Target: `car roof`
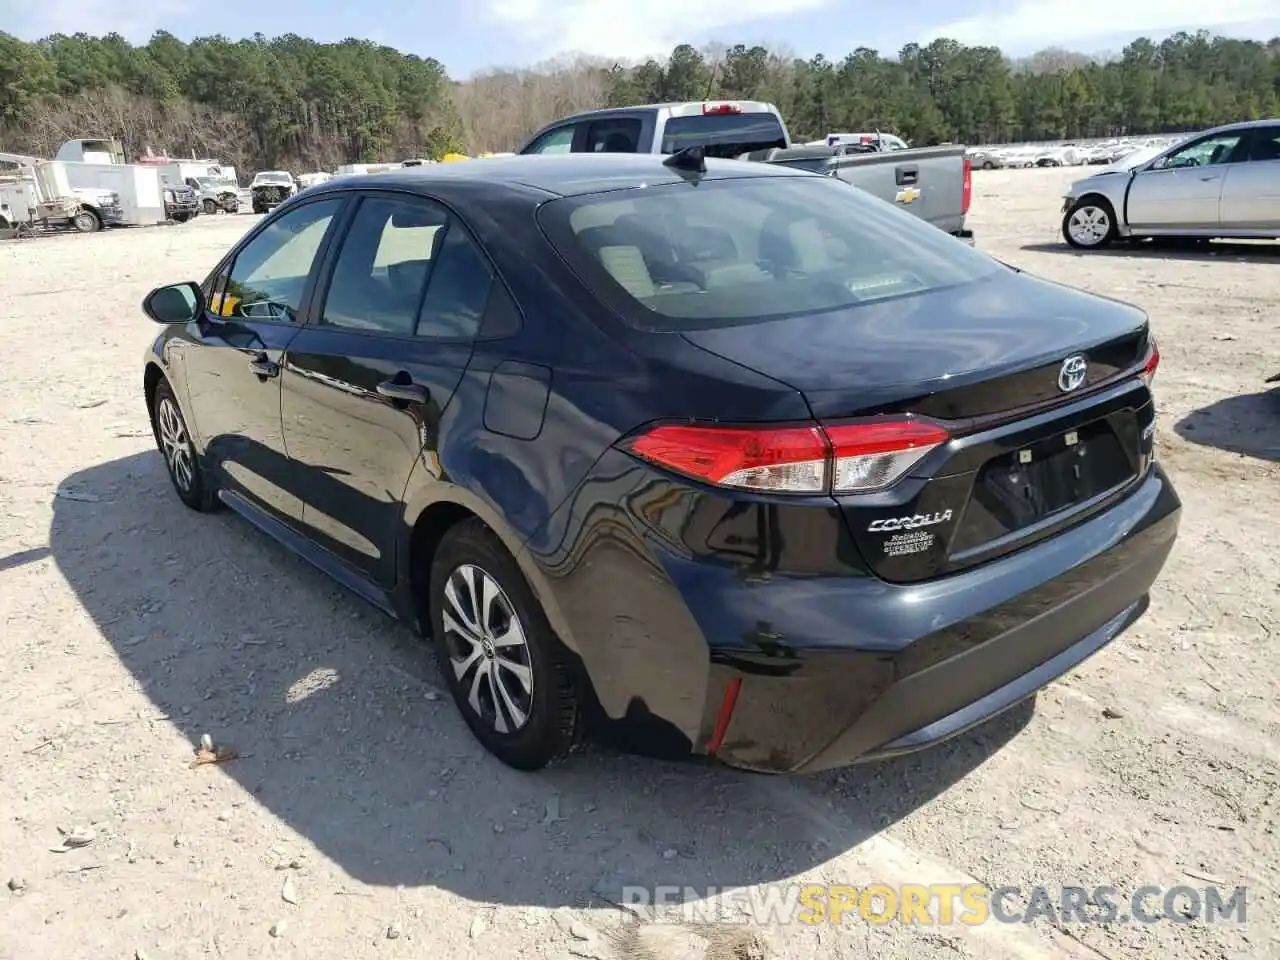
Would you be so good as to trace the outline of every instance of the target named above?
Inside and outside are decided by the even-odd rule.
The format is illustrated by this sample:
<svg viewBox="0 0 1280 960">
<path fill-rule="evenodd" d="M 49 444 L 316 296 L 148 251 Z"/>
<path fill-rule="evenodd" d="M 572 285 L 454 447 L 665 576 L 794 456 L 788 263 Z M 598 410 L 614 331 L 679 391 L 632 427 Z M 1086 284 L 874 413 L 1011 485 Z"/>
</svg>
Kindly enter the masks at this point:
<svg viewBox="0 0 1280 960">
<path fill-rule="evenodd" d="M 651 111 L 682 110 L 706 103 L 720 104 L 724 103 L 741 105 L 753 108 L 752 112 L 777 112 L 777 107 L 767 101 L 744 99 L 721 99 L 692 101 L 668 101 L 655 103 L 597 108 L 578 112 L 560 118 L 544 126 L 554 126 L 598 115 L 624 115 L 630 113 L 639 113 Z"/>
<path fill-rule="evenodd" d="M 1201 134 L 1219 133 L 1240 130 L 1248 130 L 1263 127 L 1274 126 L 1280 123 L 1280 118 L 1265 118 L 1261 119 L 1226 124 L 1204 130 Z M 1199 134 L 1184 135 L 1188 138 Z"/>
<path fill-rule="evenodd" d="M 481 183 L 510 187 L 516 193 L 532 188 L 550 196 L 576 196 L 679 182 L 690 174 L 666 167 L 660 154 L 594 154 L 528 155 L 486 158 L 413 167 L 369 175 L 352 175 L 336 178 L 312 190 L 334 191 L 383 188 L 426 193 L 447 192 L 451 186 Z M 757 162 L 708 159 L 703 180 L 717 180 L 814 175 L 809 173 Z"/>
</svg>

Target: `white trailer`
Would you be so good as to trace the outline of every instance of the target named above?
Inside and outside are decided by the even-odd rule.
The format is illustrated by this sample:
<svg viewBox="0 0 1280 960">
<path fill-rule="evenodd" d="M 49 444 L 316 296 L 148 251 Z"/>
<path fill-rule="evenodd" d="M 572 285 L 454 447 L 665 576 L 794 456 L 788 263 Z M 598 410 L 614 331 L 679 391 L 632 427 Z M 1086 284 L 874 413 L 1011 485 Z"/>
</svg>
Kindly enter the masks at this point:
<svg viewBox="0 0 1280 960">
<path fill-rule="evenodd" d="M 121 223 L 128 225 L 150 225 L 165 222 L 167 218 L 160 167 L 153 165 L 125 164 L 123 151 L 118 140 L 99 138 L 83 138 L 63 142 L 52 161 L 63 169 L 70 187 L 75 191 L 106 191 L 118 194 L 121 208 Z"/>
</svg>

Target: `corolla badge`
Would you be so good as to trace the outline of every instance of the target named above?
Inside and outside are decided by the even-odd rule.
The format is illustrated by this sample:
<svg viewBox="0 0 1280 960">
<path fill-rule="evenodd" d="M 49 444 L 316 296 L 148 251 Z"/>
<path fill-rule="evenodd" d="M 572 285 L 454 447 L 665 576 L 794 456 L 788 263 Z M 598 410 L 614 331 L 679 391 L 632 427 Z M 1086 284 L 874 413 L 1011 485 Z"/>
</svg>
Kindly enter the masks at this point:
<svg viewBox="0 0 1280 960">
<path fill-rule="evenodd" d="M 1087 361 L 1085 356 L 1081 354 L 1077 354 L 1067 357 L 1062 363 L 1058 377 L 1058 386 L 1062 392 L 1070 392 L 1076 390 L 1085 382 L 1087 374 Z"/>
<path fill-rule="evenodd" d="M 914 530 L 924 527 L 940 524 L 952 519 L 953 512 L 949 509 L 929 514 L 918 514 L 881 519 L 872 522 L 867 528 L 868 532 L 884 532 L 904 530 Z"/>
</svg>

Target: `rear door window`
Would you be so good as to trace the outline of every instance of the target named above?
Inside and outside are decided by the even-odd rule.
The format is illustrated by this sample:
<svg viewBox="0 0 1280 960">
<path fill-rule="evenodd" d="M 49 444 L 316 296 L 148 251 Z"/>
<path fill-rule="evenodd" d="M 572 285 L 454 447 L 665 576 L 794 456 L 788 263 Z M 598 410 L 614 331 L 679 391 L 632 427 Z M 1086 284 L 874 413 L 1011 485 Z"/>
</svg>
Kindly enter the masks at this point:
<svg viewBox="0 0 1280 960">
<path fill-rule="evenodd" d="M 1253 132 L 1249 151 L 1249 162 L 1267 162 L 1280 160 L 1280 126 L 1258 128 Z"/>
<path fill-rule="evenodd" d="M 320 320 L 322 325 L 408 337 L 414 334 L 423 296 L 448 220 L 446 210 L 423 200 L 368 197 L 361 202 L 336 260 Z"/>
<path fill-rule="evenodd" d="M 774 113 L 705 114 L 673 117 L 667 120 L 663 132 L 662 153 L 671 154 L 695 145 L 705 146 L 707 156 L 732 159 L 743 153 L 787 146 L 785 133 L 779 118 Z"/>
<path fill-rule="evenodd" d="M 590 153 L 599 152 L 634 153 L 640 152 L 639 143 L 642 127 L 641 119 L 632 117 L 622 117 L 595 121 L 588 125 L 583 151 Z"/>
</svg>

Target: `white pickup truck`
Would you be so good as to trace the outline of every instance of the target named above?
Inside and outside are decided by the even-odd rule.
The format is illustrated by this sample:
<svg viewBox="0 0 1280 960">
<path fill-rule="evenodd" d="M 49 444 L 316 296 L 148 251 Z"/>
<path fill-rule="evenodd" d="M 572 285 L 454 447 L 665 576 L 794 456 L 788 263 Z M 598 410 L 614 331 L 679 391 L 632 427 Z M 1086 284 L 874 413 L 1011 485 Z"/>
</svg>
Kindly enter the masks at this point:
<svg viewBox="0 0 1280 960">
<path fill-rule="evenodd" d="M 901 139 L 878 135 L 835 134 L 815 145 L 793 146 L 779 111 L 774 104 L 755 101 L 708 101 L 631 106 L 596 110 L 561 118 L 540 129 L 517 152 L 521 154 L 588 153 L 608 152 L 672 154 L 696 145 L 702 147 L 706 157 L 761 161 L 798 167 L 815 173 L 835 177 L 902 208 L 968 243 L 974 238 L 965 224 L 972 194 L 971 163 L 962 144 L 909 149 Z"/>
</svg>

